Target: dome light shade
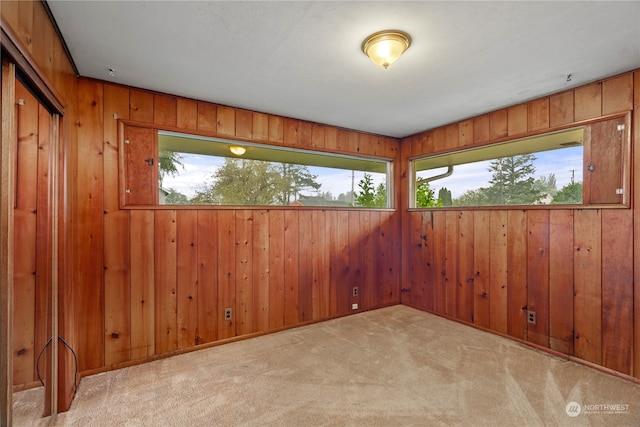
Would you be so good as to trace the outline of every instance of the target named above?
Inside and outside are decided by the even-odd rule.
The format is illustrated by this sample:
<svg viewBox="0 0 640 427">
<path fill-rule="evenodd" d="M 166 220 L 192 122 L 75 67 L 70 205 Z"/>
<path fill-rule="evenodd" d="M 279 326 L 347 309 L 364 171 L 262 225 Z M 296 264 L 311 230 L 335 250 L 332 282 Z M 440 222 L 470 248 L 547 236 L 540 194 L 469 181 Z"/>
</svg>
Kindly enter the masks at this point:
<svg viewBox="0 0 640 427">
<path fill-rule="evenodd" d="M 234 155 L 241 156 L 246 152 L 246 148 L 241 146 L 230 146 L 229 149 Z"/>
<path fill-rule="evenodd" d="M 362 50 L 374 63 L 381 66 L 386 69 L 392 64 L 397 61 L 404 52 L 411 45 L 411 38 L 407 33 L 397 30 L 384 30 L 373 34 L 367 37 L 362 44 Z"/>
</svg>

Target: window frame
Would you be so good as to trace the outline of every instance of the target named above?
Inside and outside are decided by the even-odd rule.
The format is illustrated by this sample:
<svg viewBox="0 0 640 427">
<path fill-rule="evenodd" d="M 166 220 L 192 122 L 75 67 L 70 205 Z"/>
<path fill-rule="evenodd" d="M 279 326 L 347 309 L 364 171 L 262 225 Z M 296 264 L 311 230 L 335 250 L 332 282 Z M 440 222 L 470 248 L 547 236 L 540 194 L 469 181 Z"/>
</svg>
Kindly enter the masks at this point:
<svg viewBox="0 0 640 427">
<path fill-rule="evenodd" d="M 408 185 L 407 209 L 411 211 L 436 210 L 496 210 L 519 209 L 591 209 L 614 208 L 630 208 L 632 203 L 631 184 L 631 141 L 632 137 L 631 120 L 631 110 L 620 113 L 605 115 L 590 119 L 570 123 L 565 125 L 552 127 L 542 130 L 504 137 L 482 143 L 461 148 L 454 148 L 407 158 Z M 416 173 L 414 169 L 416 161 L 431 157 L 435 157 L 455 153 L 481 149 L 492 146 L 514 142 L 540 136 L 611 121 L 623 118 L 624 126 L 620 159 L 621 163 L 620 180 L 622 191 L 622 200 L 618 203 L 600 203 L 589 200 L 585 201 L 585 191 L 590 198 L 589 191 L 585 189 L 585 181 L 588 181 L 587 168 L 591 159 L 590 143 L 585 136 L 583 147 L 583 201 L 579 204 L 512 205 L 460 206 L 422 207 L 416 207 Z"/>
<path fill-rule="evenodd" d="M 259 141 L 233 137 L 209 132 L 202 132 L 186 129 L 119 119 L 118 123 L 119 145 L 119 180 L 120 208 L 125 209 L 259 209 L 269 209 L 352 210 L 371 210 L 395 211 L 395 179 L 394 168 L 396 159 L 388 157 L 346 153 L 310 147 L 300 148 L 282 144 L 273 144 L 266 141 Z M 242 145 L 248 147 L 257 147 L 277 151 L 300 152 L 349 159 L 380 162 L 386 165 L 386 189 L 387 207 L 382 207 L 311 205 L 307 206 L 289 205 L 224 205 L 202 204 L 160 204 L 158 198 L 159 185 L 157 179 L 152 180 L 151 188 L 152 195 L 147 197 L 145 203 L 137 203 L 131 199 L 127 184 L 132 166 L 127 154 L 129 142 L 127 138 L 129 128 L 147 129 L 155 135 L 151 144 L 153 163 L 151 171 L 154 177 L 158 175 L 158 137 L 159 133 L 182 135 L 189 138 L 198 138 L 209 139 L 230 145 Z M 151 204 L 147 201 L 152 198 Z"/>
</svg>

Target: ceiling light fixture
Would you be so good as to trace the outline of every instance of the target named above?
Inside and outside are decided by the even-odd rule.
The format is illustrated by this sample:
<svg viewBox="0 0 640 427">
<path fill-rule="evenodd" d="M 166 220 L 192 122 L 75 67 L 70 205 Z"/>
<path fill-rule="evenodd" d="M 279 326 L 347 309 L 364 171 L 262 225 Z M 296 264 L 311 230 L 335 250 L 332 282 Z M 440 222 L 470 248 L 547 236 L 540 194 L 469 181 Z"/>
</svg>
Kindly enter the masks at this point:
<svg viewBox="0 0 640 427">
<path fill-rule="evenodd" d="M 376 64 L 381 66 L 386 69 L 392 64 L 398 60 L 403 53 L 407 50 L 411 43 L 411 37 L 405 32 L 397 30 L 384 30 L 372 34 L 365 39 L 362 44 L 362 51 Z"/>
<path fill-rule="evenodd" d="M 234 155 L 241 156 L 246 152 L 246 148 L 241 146 L 230 146 L 229 149 Z"/>
</svg>

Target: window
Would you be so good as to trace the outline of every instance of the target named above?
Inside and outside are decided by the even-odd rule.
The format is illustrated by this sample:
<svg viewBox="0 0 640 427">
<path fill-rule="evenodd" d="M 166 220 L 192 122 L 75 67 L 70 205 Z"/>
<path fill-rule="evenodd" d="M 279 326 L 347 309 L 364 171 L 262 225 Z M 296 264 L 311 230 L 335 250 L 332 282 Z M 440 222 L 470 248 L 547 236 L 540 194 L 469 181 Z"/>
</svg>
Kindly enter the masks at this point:
<svg viewBox="0 0 640 427">
<path fill-rule="evenodd" d="M 413 176 L 411 194 L 412 208 L 429 207 L 464 207 L 530 205 L 579 205 L 626 204 L 629 185 L 628 172 L 629 153 L 628 118 L 620 117 L 614 119 L 597 122 L 574 128 L 466 150 L 413 159 L 410 164 Z"/>
<path fill-rule="evenodd" d="M 388 160 L 271 146 L 209 137 L 125 126 L 125 205 L 151 204 L 156 205 L 197 205 L 362 207 L 386 208 L 391 206 L 391 162 Z"/>
</svg>

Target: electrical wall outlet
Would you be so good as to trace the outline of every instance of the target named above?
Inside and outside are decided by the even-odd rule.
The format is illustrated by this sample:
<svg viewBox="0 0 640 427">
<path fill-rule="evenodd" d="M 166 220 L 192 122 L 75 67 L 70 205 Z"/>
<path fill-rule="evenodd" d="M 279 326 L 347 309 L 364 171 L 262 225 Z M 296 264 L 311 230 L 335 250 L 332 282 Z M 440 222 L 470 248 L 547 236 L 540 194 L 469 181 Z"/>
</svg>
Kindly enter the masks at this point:
<svg viewBox="0 0 640 427">
<path fill-rule="evenodd" d="M 352 296 L 356 297 L 357 296 L 359 295 L 359 288 L 356 286 L 352 288 Z"/>
<path fill-rule="evenodd" d="M 227 322 L 228 321 L 232 320 L 232 309 L 230 308 L 226 308 L 224 314 L 224 318 Z"/>
<path fill-rule="evenodd" d="M 358 305 L 357 303 L 353 303 L 352 306 L 352 310 L 357 310 L 359 306 Z"/>
<path fill-rule="evenodd" d="M 534 311 L 527 311 L 527 322 L 531 324 L 536 324 L 536 312 Z"/>
</svg>

